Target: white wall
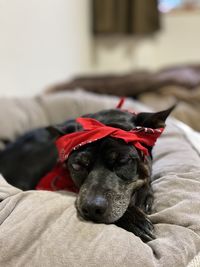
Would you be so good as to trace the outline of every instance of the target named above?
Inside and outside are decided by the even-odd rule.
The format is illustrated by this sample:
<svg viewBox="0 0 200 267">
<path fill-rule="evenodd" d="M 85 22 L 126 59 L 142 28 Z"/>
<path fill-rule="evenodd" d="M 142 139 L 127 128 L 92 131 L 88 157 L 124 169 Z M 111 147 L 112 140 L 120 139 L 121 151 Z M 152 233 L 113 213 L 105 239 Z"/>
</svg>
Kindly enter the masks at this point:
<svg viewBox="0 0 200 267">
<path fill-rule="evenodd" d="M 153 37 L 139 38 L 130 38 L 122 39 L 118 37 L 108 38 L 96 38 L 95 45 L 94 66 L 98 72 L 121 72 L 130 70 L 143 68 L 156 69 L 163 66 L 176 64 L 197 62 L 200 63 L 200 11 L 186 12 L 188 11 L 180 11 L 175 13 L 170 13 L 163 15 L 162 24 L 162 31 L 157 34 Z"/>
<path fill-rule="evenodd" d="M 76 73 L 85 71 L 89 68 L 90 58 L 90 31 L 89 0 L 0 0 L 0 95 L 30 95 L 38 93 L 48 85 L 64 79 Z"/>
<path fill-rule="evenodd" d="M 118 37 L 92 39 L 90 32 L 90 0 L 0 0 L 0 95 L 31 95 L 39 93 L 48 86 L 66 79 L 76 74 L 88 72 L 124 72 L 137 69 L 146 68 L 155 69 L 167 65 L 189 62 L 200 62 L 200 12 L 186 12 L 170 13 L 163 16 L 162 31 L 151 38 L 126 38 L 122 39 Z"/>
</svg>

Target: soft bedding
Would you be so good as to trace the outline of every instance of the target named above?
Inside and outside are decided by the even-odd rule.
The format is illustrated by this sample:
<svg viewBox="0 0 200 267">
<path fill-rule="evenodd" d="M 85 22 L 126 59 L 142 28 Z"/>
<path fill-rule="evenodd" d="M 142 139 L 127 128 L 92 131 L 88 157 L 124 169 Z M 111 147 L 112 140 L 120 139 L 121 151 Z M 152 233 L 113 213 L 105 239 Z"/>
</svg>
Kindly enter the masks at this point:
<svg viewBox="0 0 200 267">
<path fill-rule="evenodd" d="M 153 169 L 153 187 L 155 198 L 151 219 L 155 226 L 156 239 L 146 244 L 131 233 L 112 225 L 97 224 L 80 220 L 77 216 L 74 205 L 75 195 L 67 192 L 28 191 L 24 192 L 7 184 L 2 175 L 0 179 L 0 266 L 4 267 L 23 266 L 40 267 L 57 266 L 68 266 L 73 267 L 84 266 L 97 266 L 152 267 L 172 267 L 195 266 L 199 266 L 200 236 L 200 157 L 195 142 L 191 143 L 186 130 L 176 120 L 168 119 L 166 129 L 153 151 L 154 160 Z M 68 118 L 77 116 L 81 114 L 115 106 L 118 101 L 116 97 L 101 96 L 80 91 L 74 91 L 60 94 L 41 96 L 31 99 L 1 99 L 0 111 L 0 139 L 12 140 L 17 136 L 30 129 L 62 121 Z M 128 100 L 126 107 L 138 110 L 147 109 L 134 101 Z M 196 134 L 191 130 L 191 136 L 194 140 Z"/>
</svg>

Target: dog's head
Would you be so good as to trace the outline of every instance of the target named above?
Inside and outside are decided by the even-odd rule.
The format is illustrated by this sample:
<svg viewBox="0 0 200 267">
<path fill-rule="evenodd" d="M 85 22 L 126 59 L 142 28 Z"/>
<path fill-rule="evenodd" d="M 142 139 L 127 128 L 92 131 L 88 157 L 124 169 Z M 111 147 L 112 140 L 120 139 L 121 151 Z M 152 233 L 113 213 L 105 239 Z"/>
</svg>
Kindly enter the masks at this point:
<svg viewBox="0 0 200 267">
<path fill-rule="evenodd" d="M 147 157 L 144 162 L 140 152 L 132 145 L 126 143 L 122 140 L 110 137 L 106 137 L 98 141 L 83 146 L 79 149 L 72 152 L 69 156 L 66 162 L 73 181 L 79 189 L 76 204 L 78 212 L 83 218 L 102 223 L 111 223 L 119 219 L 125 213 L 136 190 L 145 184 L 149 178 L 151 173 L 151 157 Z M 138 126 L 153 128 L 160 128 L 165 126 L 165 121 L 173 108 L 164 111 L 155 113 L 144 113 L 134 114 L 117 109 L 103 111 L 93 114 L 82 116 L 95 119 L 104 124 L 110 126 L 128 131 Z M 81 125 L 75 121 L 71 121 L 59 127 L 59 133 L 64 134 L 82 130 Z M 151 156 L 151 147 L 147 147 L 147 148 Z"/>
</svg>

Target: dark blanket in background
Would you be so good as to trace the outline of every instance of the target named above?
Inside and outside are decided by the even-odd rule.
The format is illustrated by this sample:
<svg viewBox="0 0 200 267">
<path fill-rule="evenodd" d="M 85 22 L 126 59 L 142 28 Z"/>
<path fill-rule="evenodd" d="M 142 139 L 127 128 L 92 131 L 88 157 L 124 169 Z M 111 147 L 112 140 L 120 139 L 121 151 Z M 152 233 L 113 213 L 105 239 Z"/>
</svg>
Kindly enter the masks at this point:
<svg viewBox="0 0 200 267">
<path fill-rule="evenodd" d="M 180 103 L 173 113 L 173 116 L 179 119 L 189 125 L 196 130 L 200 132 L 200 119 L 199 121 L 200 113 L 200 65 L 184 65 L 186 66 L 181 66 L 166 68 L 156 72 L 142 71 L 134 72 L 122 75 L 105 75 L 77 77 L 69 81 L 53 86 L 46 91 L 51 92 L 55 92 L 69 90 L 77 88 L 82 88 L 86 90 L 102 94 L 108 94 L 122 96 L 129 96 L 135 98 L 157 110 L 162 109 L 171 105 L 178 101 Z"/>
</svg>

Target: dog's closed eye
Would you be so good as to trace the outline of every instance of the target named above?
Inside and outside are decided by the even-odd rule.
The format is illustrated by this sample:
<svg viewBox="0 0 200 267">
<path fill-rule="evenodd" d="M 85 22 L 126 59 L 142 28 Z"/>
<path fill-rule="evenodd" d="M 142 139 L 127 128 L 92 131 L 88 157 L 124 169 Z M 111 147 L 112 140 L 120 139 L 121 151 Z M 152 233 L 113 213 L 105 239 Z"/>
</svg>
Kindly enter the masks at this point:
<svg viewBox="0 0 200 267">
<path fill-rule="evenodd" d="M 137 160 L 130 157 L 125 158 L 121 159 L 117 162 L 116 162 L 113 169 L 119 178 L 120 177 L 122 179 L 127 181 L 131 181 L 136 178 L 137 170 Z"/>
<path fill-rule="evenodd" d="M 75 171 L 79 171 L 83 169 L 84 167 L 80 164 L 78 163 L 74 163 L 71 165 L 72 167 Z"/>
<path fill-rule="evenodd" d="M 89 158 L 85 156 L 81 156 L 83 157 L 78 157 L 75 162 L 74 161 L 71 165 L 74 170 L 79 171 L 83 169 L 85 169 L 89 168 L 89 167 L 91 163 L 91 162 L 90 158 Z"/>
<path fill-rule="evenodd" d="M 93 160 L 92 161 L 91 153 L 83 151 L 76 153 L 69 158 L 69 162 L 68 162 L 70 167 L 75 171 L 81 171 L 88 170 L 91 165 Z"/>
<path fill-rule="evenodd" d="M 127 164 L 132 162 L 132 158 L 130 157 L 121 157 L 120 159 L 120 156 L 117 160 L 117 162 L 116 162 L 119 166 Z"/>
<path fill-rule="evenodd" d="M 109 166 L 114 168 L 114 166 L 121 166 L 126 165 L 130 163 L 138 157 L 134 156 L 136 157 L 132 157 L 126 150 L 126 152 L 122 151 L 121 152 L 113 151 L 109 153 L 108 153 L 105 158 L 105 160 Z"/>
<path fill-rule="evenodd" d="M 71 155 L 68 160 L 68 167 L 71 173 L 71 174 L 72 179 L 76 179 L 74 181 L 77 186 L 80 187 L 90 171 L 93 161 L 93 160 L 91 157 L 90 153 L 86 152 L 78 151 L 80 152 L 76 152 Z"/>
</svg>

